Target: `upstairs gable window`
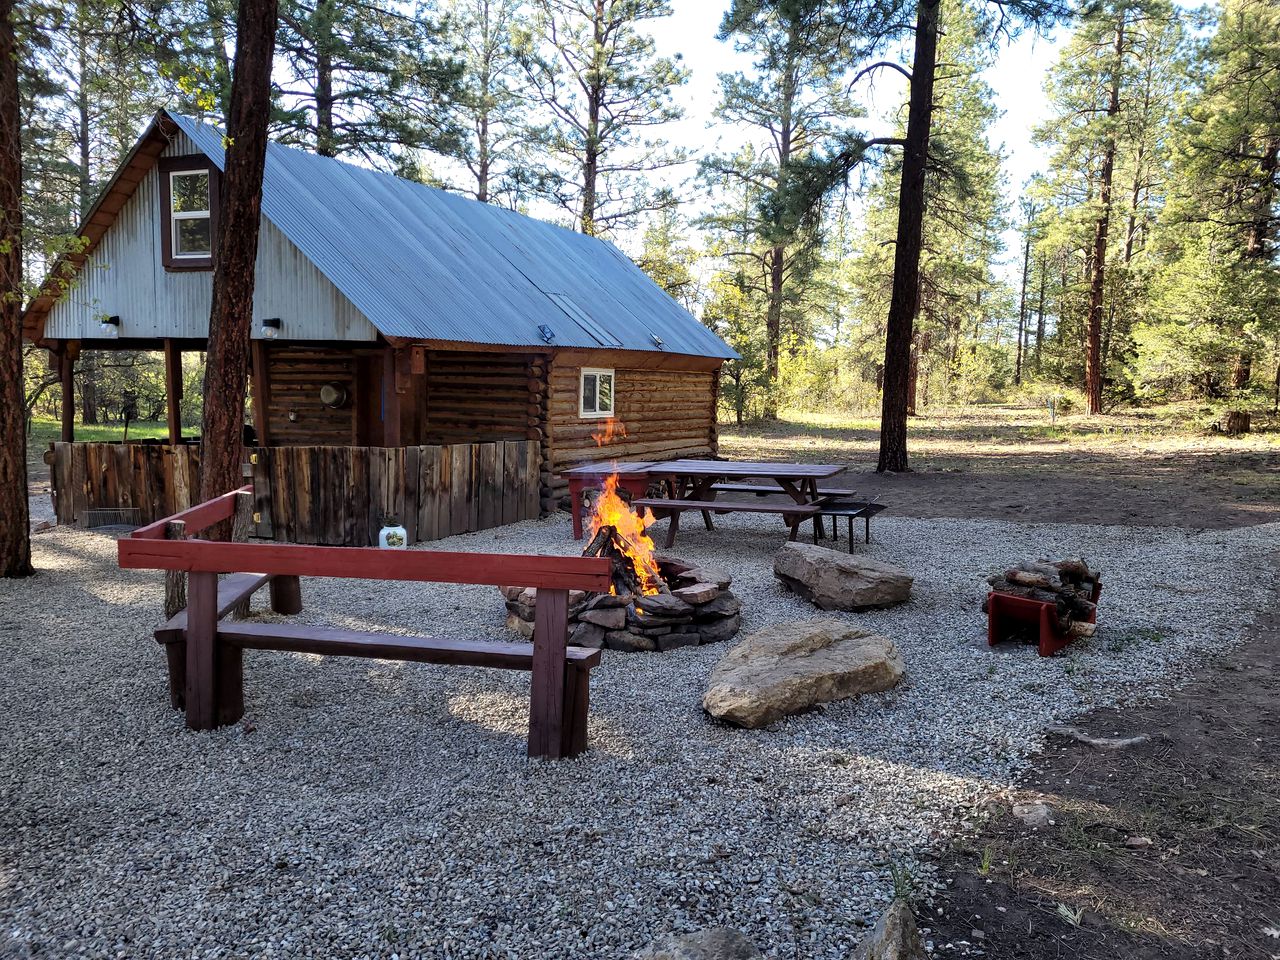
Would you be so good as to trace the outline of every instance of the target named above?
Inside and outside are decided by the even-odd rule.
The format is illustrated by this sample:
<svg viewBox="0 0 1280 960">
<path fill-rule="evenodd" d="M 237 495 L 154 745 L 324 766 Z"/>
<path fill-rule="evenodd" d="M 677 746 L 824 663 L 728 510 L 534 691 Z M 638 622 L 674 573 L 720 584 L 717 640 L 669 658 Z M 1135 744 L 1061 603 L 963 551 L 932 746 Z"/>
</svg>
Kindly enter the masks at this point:
<svg viewBox="0 0 1280 960">
<path fill-rule="evenodd" d="M 160 163 L 162 225 L 161 230 L 163 264 L 168 270 L 207 270 L 212 268 L 213 246 L 217 226 L 219 177 L 218 172 L 204 155 L 196 156 L 163 158 Z"/>
</svg>

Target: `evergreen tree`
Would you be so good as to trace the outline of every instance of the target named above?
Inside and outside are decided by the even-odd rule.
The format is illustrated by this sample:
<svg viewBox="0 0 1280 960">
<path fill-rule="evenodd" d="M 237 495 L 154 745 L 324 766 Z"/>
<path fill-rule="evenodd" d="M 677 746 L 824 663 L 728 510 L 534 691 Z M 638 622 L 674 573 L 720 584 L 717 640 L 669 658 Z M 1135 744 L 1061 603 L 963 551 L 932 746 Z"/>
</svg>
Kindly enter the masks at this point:
<svg viewBox="0 0 1280 960">
<path fill-rule="evenodd" d="M 647 23 L 670 14 L 669 0 L 532 0 L 534 12 L 531 31 L 523 37 L 524 61 L 531 97 L 547 111 L 550 120 L 532 132 L 534 141 L 544 158 L 539 183 L 542 194 L 569 214 L 583 233 L 595 235 L 634 224 L 639 216 L 673 202 L 670 191 L 654 191 L 647 177 L 685 161 L 686 152 L 672 147 L 650 131 L 682 116 L 670 93 L 687 80 L 687 73 L 677 60 L 657 57 Z"/>
</svg>

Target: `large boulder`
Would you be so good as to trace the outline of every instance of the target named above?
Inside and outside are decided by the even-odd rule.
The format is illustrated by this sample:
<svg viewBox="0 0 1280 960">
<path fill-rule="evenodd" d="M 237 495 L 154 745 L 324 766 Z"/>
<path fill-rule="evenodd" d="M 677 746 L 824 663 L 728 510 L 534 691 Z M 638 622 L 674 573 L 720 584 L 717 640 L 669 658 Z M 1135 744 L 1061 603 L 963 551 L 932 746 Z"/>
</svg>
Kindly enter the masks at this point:
<svg viewBox="0 0 1280 960">
<path fill-rule="evenodd" d="M 668 939 L 637 955 L 637 960 L 763 960 L 763 955 L 751 941 L 738 931 L 726 928 L 713 928 L 692 934 Z"/>
<path fill-rule="evenodd" d="M 752 634 L 732 649 L 713 669 L 702 705 L 711 716 L 750 729 L 765 726 L 787 715 L 821 704 L 888 689 L 899 683 L 905 671 L 901 655 L 891 640 L 828 618 L 774 625 Z"/>
<path fill-rule="evenodd" d="M 897 898 L 880 918 L 876 926 L 859 944 L 853 956 L 853 960 L 927 960 L 928 955 L 921 940 L 915 917 L 906 901 Z"/>
<path fill-rule="evenodd" d="M 886 562 L 813 545 L 789 541 L 775 556 L 774 573 L 785 585 L 825 610 L 858 610 L 893 606 L 909 599 L 913 578 L 904 570 Z"/>
</svg>

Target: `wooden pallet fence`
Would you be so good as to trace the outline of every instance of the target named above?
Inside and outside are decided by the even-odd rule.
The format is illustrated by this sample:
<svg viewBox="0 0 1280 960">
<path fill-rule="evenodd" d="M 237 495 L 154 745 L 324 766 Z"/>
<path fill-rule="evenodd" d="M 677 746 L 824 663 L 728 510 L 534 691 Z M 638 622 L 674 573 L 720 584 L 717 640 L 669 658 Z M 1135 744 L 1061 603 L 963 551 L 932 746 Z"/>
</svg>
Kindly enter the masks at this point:
<svg viewBox="0 0 1280 960">
<path fill-rule="evenodd" d="M 426 541 L 535 518 L 539 515 L 538 477 L 540 453 L 536 439 L 468 444 L 425 445 L 399 448 L 318 446 L 257 448 L 251 456 L 257 536 L 287 542 L 328 545 L 375 545 L 384 520 L 392 518 L 405 526 L 410 542 Z"/>
<path fill-rule="evenodd" d="M 50 468 L 54 509 L 58 524 L 87 524 L 90 510 L 111 509 L 136 509 L 139 524 L 147 524 L 190 507 L 198 497 L 200 470 L 200 447 L 196 444 L 79 442 L 54 442 L 44 457 Z"/>
</svg>

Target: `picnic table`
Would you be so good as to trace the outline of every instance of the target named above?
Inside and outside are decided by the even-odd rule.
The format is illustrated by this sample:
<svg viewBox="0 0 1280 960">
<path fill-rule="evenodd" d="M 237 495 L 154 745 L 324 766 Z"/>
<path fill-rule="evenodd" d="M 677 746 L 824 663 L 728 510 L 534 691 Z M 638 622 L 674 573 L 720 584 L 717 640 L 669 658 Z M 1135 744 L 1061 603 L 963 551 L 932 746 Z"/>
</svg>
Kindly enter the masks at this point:
<svg viewBox="0 0 1280 960">
<path fill-rule="evenodd" d="M 811 518 L 815 523 L 815 536 L 821 536 L 821 506 L 833 497 L 851 495 L 851 491 L 822 488 L 818 484 L 844 471 L 843 465 L 681 459 L 661 462 L 634 461 L 586 464 L 567 471 L 573 503 L 575 539 L 581 539 L 581 491 L 590 478 L 619 473 L 619 485 L 633 493 L 632 506 L 651 509 L 659 518 L 670 517 L 666 547 L 674 544 L 681 513 L 693 510 L 701 512 L 707 529 L 714 529 L 711 513 L 751 512 L 780 514 L 790 529 L 790 539 L 796 539 L 800 523 Z M 655 480 L 660 483 L 664 496 L 650 499 L 643 495 Z M 721 493 L 751 493 L 751 500 L 720 500 Z M 765 481 L 749 485 L 747 480 Z"/>
</svg>

